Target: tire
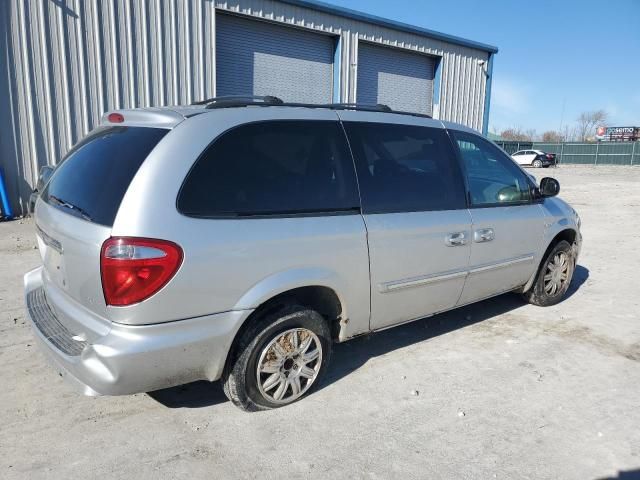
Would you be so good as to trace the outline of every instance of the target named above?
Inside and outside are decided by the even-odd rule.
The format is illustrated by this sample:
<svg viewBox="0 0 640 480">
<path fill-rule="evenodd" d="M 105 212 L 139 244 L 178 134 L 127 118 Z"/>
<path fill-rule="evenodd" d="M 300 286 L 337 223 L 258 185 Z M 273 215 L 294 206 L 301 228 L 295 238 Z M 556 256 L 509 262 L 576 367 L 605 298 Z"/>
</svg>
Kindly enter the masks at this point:
<svg viewBox="0 0 640 480">
<path fill-rule="evenodd" d="M 541 160 L 537 159 L 533 161 L 532 166 L 535 168 L 541 168 L 543 165 Z"/>
<path fill-rule="evenodd" d="M 564 297 L 570 285 L 575 268 L 575 261 L 573 255 L 571 246 L 568 242 L 563 240 L 556 244 L 547 255 L 539 267 L 535 281 L 531 288 L 523 294 L 525 300 L 533 305 L 542 306 L 551 306 L 560 302 Z M 554 274 L 560 264 L 560 273 Z M 563 258 L 566 263 L 561 263 Z M 551 284 L 556 283 L 555 287 Z"/>
<path fill-rule="evenodd" d="M 234 405 L 245 411 L 256 411 L 278 408 L 295 402 L 311 393 L 320 383 L 330 361 L 332 344 L 330 328 L 325 319 L 316 311 L 297 305 L 291 305 L 280 310 L 257 318 L 241 335 L 231 353 L 230 358 L 222 378 L 224 392 Z M 305 364 L 305 358 L 311 358 L 315 351 L 320 351 L 315 360 L 309 360 Z M 258 364 L 266 371 L 258 374 Z M 307 350 L 302 351 L 308 341 Z"/>
</svg>

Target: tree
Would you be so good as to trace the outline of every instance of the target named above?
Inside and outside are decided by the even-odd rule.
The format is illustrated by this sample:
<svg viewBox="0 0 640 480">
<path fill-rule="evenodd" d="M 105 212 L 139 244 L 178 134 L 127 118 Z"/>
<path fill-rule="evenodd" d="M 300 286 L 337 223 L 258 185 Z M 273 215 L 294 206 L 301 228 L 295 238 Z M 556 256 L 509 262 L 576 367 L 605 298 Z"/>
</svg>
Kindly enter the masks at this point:
<svg viewBox="0 0 640 480">
<path fill-rule="evenodd" d="M 529 129 L 525 131 L 525 136 L 531 141 L 535 141 L 538 139 L 538 135 L 536 129 Z"/>
<path fill-rule="evenodd" d="M 560 132 L 552 130 L 548 130 L 550 131 L 545 131 L 542 136 L 542 141 L 546 143 L 560 143 L 564 141 L 564 136 Z"/>
<path fill-rule="evenodd" d="M 511 141 L 530 141 L 533 139 L 519 127 L 511 127 L 501 132 L 500 135 L 503 139 Z"/>
<path fill-rule="evenodd" d="M 577 135 L 580 141 L 587 141 L 587 139 L 595 135 L 595 128 L 598 126 L 603 126 L 607 123 L 608 115 L 605 110 L 596 110 L 581 113 L 577 119 Z"/>
<path fill-rule="evenodd" d="M 561 132 L 562 137 L 564 142 L 576 141 L 576 127 L 574 126 L 571 127 L 567 125 L 565 125 Z"/>
</svg>

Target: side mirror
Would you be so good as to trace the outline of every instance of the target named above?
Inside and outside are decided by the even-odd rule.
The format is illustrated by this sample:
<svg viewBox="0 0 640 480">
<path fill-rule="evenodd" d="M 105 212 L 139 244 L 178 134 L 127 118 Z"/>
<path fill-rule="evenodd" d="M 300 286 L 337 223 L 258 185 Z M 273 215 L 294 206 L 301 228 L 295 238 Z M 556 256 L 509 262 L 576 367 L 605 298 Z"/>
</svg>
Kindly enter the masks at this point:
<svg viewBox="0 0 640 480">
<path fill-rule="evenodd" d="M 52 166 L 46 165 L 40 168 L 39 175 L 37 183 L 36 190 L 41 191 L 47 183 L 53 173 L 54 169 Z"/>
<path fill-rule="evenodd" d="M 560 190 L 560 186 L 559 182 L 555 179 L 550 177 L 545 177 L 540 181 L 540 185 L 539 189 L 541 197 L 552 197 L 557 195 Z"/>
</svg>

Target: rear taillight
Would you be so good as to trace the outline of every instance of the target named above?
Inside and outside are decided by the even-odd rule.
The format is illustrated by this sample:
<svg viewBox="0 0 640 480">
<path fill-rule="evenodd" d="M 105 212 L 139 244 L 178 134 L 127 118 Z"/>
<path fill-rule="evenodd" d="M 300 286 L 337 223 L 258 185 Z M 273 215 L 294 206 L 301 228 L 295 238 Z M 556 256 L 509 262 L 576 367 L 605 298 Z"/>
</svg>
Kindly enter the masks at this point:
<svg viewBox="0 0 640 480">
<path fill-rule="evenodd" d="M 155 294 L 172 278 L 179 268 L 183 258 L 182 249 L 175 243 L 162 240 L 142 238 L 120 237 L 112 237 L 104 242 L 101 252 L 101 274 L 103 290 L 107 305 L 118 306 L 125 306 L 140 302 Z"/>
</svg>

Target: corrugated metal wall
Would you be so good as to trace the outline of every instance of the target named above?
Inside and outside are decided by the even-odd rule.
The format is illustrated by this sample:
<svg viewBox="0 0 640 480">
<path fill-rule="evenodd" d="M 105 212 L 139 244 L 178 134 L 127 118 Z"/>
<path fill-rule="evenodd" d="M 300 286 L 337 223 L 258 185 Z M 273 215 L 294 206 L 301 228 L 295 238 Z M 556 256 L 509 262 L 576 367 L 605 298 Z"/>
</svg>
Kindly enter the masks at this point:
<svg viewBox="0 0 640 480">
<path fill-rule="evenodd" d="M 282 4 L 276 0 L 238 0 L 224 1 L 216 0 L 216 7 L 220 9 L 250 15 L 254 17 L 317 30 L 340 35 L 342 44 L 341 73 L 341 83 L 342 101 L 356 102 L 356 95 L 359 39 L 415 51 L 441 58 L 440 102 L 433 112 L 439 114 L 438 118 L 464 124 L 478 130 L 482 129 L 486 83 L 485 66 L 478 65 L 478 60 L 487 61 L 489 54 L 485 51 L 454 44 L 355 20 L 299 6 Z"/>
<path fill-rule="evenodd" d="M 215 8 L 213 2 L 202 0 L 2 0 L 0 7 L 0 76 L 0 103 L 1 119 L 0 158 L 7 180 L 10 197 L 15 203 L 20 196 L 21 205 L 14 205 L 14 210 L 25 210 L 24 204 L 41 165 L 56 162 L 84 135 L 95 126 L 104 112 L 112 109 L 189 103 L 195 100 L 215 96 Z"/>
<path fill-rule="evenodd" d="M 26 202 L 40 166 L 57 160 L 88 131 L 94 127 L 102 114 L 111 109 L 187 103 L 215 95 L 215 8 L 252 17 L 339 35 L 341 47 L 339 84 L 341 101 L 355 102 L 356 96 L 359 39 L 420 52 L 441 58 L 439 104 L 434 105 L 435 116 L 482 130 L 486 77 L 477 60 L 488 60 L 487 52 L 289 4 L 266 0 L 1 0 L 0 5 L 0 163 L 4 170 L 14 210 L 26 212 Z"/>
</svg>

